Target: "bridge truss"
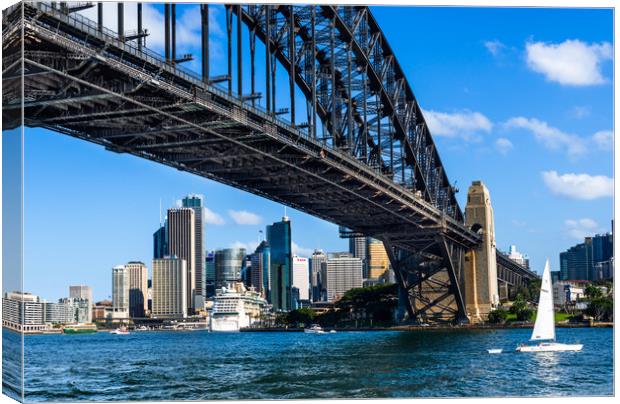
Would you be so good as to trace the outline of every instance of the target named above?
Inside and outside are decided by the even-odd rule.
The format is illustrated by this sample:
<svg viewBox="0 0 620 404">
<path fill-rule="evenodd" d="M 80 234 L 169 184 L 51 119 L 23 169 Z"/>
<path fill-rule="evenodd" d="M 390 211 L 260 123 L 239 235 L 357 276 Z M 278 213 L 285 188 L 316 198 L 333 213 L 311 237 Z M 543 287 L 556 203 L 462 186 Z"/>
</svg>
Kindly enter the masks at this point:
<svg viewBox="0 0 620 404">
<path fill-rule="evenodd" d="M 21 125 L 21 109 L 25 126 L 42 127 L 102 145 L 109 150 L 136 155 L 251 192 L 348 228 L 352 235 L 372 236 L 384 242 L 400 287 L 403 319 L 427 321 L 466 321 L 462 267 L 464 252 L 481 242 L 478 236 L 464 226 L 462 214 L 415 97 L 383 33 L 367 7 L 247 5 L 226 7 L 228 41 L 228 89 L 216 86 L 204 63 L 202 77 L 182 69 L 168 53 L 165 59 L 143 46 L 140 40 L 128 40 L 124 32 L 116 33 L 79 15 L 41 3 L 21 3 L 3 12 L 3 130 Z M 243 95 L 241 66 L 238 70 L 238 93 L 233 93 L 232 33 L 234 16 L 237 22 L 237 65 L 242 64 L 241 22 L 250 32 L 251 94 Z M 280 119 L 281 111 L 276 110 L 276 62 L 288 72 L 290 95 L 290 121 Z M 254 74 L 257 37 L 264 45 L 266 109 L 257 106 Z M 306 102 L 307 122 L 297 123 L 295 88 L 302 91 Z M 204 30 L 208 30 L 208 6 L 201 6 Z M 319 124 L 328 130 L 319 137 Z"/>
</svg>

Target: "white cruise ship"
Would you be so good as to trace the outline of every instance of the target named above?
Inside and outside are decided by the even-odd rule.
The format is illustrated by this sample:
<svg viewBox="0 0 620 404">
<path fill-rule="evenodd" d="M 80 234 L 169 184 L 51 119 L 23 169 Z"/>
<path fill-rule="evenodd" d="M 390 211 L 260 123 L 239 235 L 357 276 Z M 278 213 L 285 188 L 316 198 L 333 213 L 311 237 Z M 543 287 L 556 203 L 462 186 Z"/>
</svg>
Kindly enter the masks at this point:
<svg viewBox="0 0 620 404">
<path fill-rule="evenodd" d="M 252 286 L 249 291 L 241 282 L 236 282 L 231 285 L 216 290 L 216 294 L 213 301 L 213 306 L 209 318 L 209 327 L 210 331 L 225 331 L 230 332 L 239 331 L 241 328 L 248 327 L 259 321 L 267 302 Z"/>
</svg>

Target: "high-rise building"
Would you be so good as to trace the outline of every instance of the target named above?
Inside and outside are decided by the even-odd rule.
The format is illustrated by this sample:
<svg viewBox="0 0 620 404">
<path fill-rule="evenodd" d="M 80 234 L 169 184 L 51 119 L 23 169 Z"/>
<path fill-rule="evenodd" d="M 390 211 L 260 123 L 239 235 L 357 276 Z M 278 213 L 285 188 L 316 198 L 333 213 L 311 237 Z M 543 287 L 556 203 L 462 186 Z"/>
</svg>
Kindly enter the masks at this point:
<svg viewBox="0 0 620 404">
<path fill-rule="evenodd" d="M 511 245 L 510 248 L 508 255 L 508 258 L 513 261 L 522 266 L 529 269 L 529 258 L 524 254 L 518 251 L 515 245 Z"/>
<path fill-rule="evenodd" d="M 390 261 L 382 241 L 372 238 L 368 238 L 368 271 L 367 278 L 372 279 L 379 279 L 390 267 Z"/>
<path fill-rule="evenodd" d="M 45 328 L 45 324 L 44 303 L 40 301 L 39 297 L 26 292 L 6 292 L 3 297 L 2 302 L 2 323 L 3 327 L 7 327 L 20 332 L 27 332 L 40 331 Z"/>
<path fill-rule="evenodd" d="M 187 277 L 186 284 L 187 292 L 186 290 L 187 307 L 188 311 L 192 312 L 194 308 L 194 299 L 196 288 L 196 283 L 195 262 L 196 254 L 195 249 L 196 245 L 195 238 L 195 214 L 193 208 L 182 208 L 168 209 L 168 251 L 170 255 L 186 261 L 186 273 Z"/>
<path fill-rule="evenodd" d="M 129 273 L 127 269 L 123 264 L 112 268 L 112 306 L 113 304 L 112 317 L 115 319 L 128 319 L 129 315 Z"/>
<path fill-rule="evenodd" d="M 323 286 L 327 297 L 327 301 L 334 302 L 341 298 L 348 290 L 355 288 L 359 288 L 363 286 L 362 269 L 362 263 L 361 259 L 352 257 L 350 254 L 334 254 L 328 258 L 326 262 L 322 263 L 322 277 L 324 277 L 325 281 Z"/>
<path fill-rule="evenodd" d="M 155 259 L 162 258 L 168 254 L 168 242 L 167 220 L 165 220 L 163 225 L 161 225 L 158 229 L 153 235 L 153 258 Z"/>
<path fill-rule="evenodd" d="M 93 303 L 92 290 L 89 286 L 83 285 L 77 285 L 73 286 L 69 286 L 69 297 L 72 298 L 84 299 L 88 301 L 88 312 L 87 317 L 85 322 L 89 323 L 92 322 L 92 307 Z"/>
<path fill-rule="evenodd" d="M 216 286 L 216 277 L 215 256 L 215 252 L 210 252 L 206 254 L 205 263 L 205 297 L 209 298 L 215 295 Z"/>
<path fill-rule="evenodd" d="M 60 323 L 88 323 L 92 317 L 90 300 L 78 297 L 60 298 L 58 303 L 46 303 L 46 321 Z M 59 317 L 54 318 L 55 314 Z"/>
<path fill-rule="evenodd" d="M 568 249 L 567 251 L 560 253 L 560 268 L 562 280 L 594 280 L 592 253 L 592 237 L 586 237 L 583 243 L 578 244 Z"/>
<path fill-rule="evenodd" d="M 205 263 L 205 251 L 204 228 L 204 199 L 202 195 L 191 194 L 182 199 L 182 207 L 187 208 L 191 208 L 194 212 L 194 235 L 195 233 L 194 250 L 195 256 L 193 266 L 193 270 L 195 274 L 195 288 L 194 307 L 202 307 L 204 303 L 205 293 L 204 287 L 205 277 L 205 273 L 204 269 Z"/>
<path fill-rule="evenodd" d="M 327 298 L 322 295 L 323 286 L 322 288 L 323 281 L 321 276 L 321 272 L 322 264 L 326 262 L 328 258 L 326 254 L 321 250 L 315 250 L 311 256 L 309 261 L 310 271 L 310 279 L 312 295 L 312 301 L 315 302 L 323 301 Z"/>
<path fill-rule="evenodd" d="M 351 253 L 353 257 L 362 259 L 363 271 L 363 277 L 368 279 L 368 245 L 369 237 L 353 237 L 349 239 L 349 253 Z"/>
<path fill-rule="evenodd" d="M 294 254 L 292 261 L 292 286 L 296 299 L 293 299 L 293 309 L 297 309 L 310 304 L 310 279 L 309 262 L 308 258 L 298 256 Z"/>
<path fill-rule="evenodd" d="M 221 250 L 216 250 L 215 255 L 216 289 L 217 288 L 225 287 L 229 283 L 241 280 L 241 272 L 244 265 L 246 252 L 244 248 L 228 248 Z"/>
<path fill-rule="evenodd" d="M 292 251 L 291 224 L 288 217 L 284 216 L 280 222 L 276 222 L 267 226 L 266 233 L 271 255 L 271 276 L 271 289 L 270 293 L 271 301 L 274 310 L 279 311 L 290 311 L 292 304 L 291 284 L 292 280 Z"/>
<path fill-rule="evenodd" d="M 187 268 L 185 260 L 175 257 L 167 257 L 153 260 L 152 295 L 152 316 L 155 318 L 186 318 L 188 313 L 187 302 Z"/>
<path fill-rule="evenodd" d="M 270 247 L 266 240 L 263 240 L 256 249 L 254 253 L 250 255 L 252 269 L 251 274 L 250 285 L 254 287 L 257 292 L 264 298 L 269 301 L 270 277 Z"/>
<path fill-rule="evenodd" d="M 145 264 L 141 262 L 133 261 L 125 265 L 129 273 L 129 315 L 133 318 L 138 318 L 145 317 L 148 309 L 148 270 Z"/>
</svg>

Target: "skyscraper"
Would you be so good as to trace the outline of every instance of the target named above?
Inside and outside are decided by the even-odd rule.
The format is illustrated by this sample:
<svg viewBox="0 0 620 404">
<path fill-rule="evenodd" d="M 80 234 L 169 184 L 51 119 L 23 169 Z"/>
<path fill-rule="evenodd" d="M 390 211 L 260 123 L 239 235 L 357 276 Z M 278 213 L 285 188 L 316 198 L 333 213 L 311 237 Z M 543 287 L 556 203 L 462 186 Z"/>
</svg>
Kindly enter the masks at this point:
<svg viewBox="0 0 620 404">
<path fill-rule="evenodd" d="M 182 207 L 187 208 L 191 208 L 194 212 L 194 235 L 195 233 L 194 250 L 195 256 L 193 266 L 194 264 L 193 270 L 195 274 L 195 298 L 194 307 L 202 307 L 204 302 L 205 292 L 204 287 L 205 275 L 204 271 L 205 259 L 204 223 L 204 203 L 202 195 L 191 194 L 182 199 Z"/>
<path fill-rule="evenodd" d="M 153 234 L 153 259 L 162 258 L 168 254 L 167 226 L 167 220 L 165 220 L 163 225 L 161 225 L 159 229 Z"/>
<path fill-rule="evenodd" d="M 186 284 L 187 292 L 186 290 L 187 307 L 188 311 L 192 312 L 194 308 L 194 299 L 196 287 L 195 260 L 196 256 L 195 247 L 195 233 L 194 210 L 191 208 L 177 208 L 173 209 L 169 209 L 167 217 L 168 221 L 168 251 L 170 255 L 186 261 L 186 273 L 187 279 Z"/>
<path fill-rule="evenodd" d="M 133 318 L 145 317 L 148 309 L 148 270 L 145 264 L 141 262 L 132 261 L 125 265 L 129 273 L 129 315 Z"/>
<path fill-rule="evenodd" d="M 362 259 L 363 273 L 364 278 L 368 278 L 368 245 L 369 237 L 353 237 L 349 239 L 349 253 L 351 253 L 353 257 Z"/>
<path fill-rule="evenodd" d="M 350 256 L 350 254 L 335 254 L 327 259 L 327 261 L 322 263 L 322 276 L 325 280 L 323 284 L 327 297 L 327 301 L 334 302 L 341 298 L 348 290 L 355 288 L 359 288 L 363 286 L 362 271 L 362 263 L 361 259 Z"/>
<path fill-rule="evenodd" d="M 263 240 L 256 249 L 254 253 L 250 255 L 252 269 L 250 282 L 251 286 L 254 286 L 256 291 L 260 293 L 262 297 L 269 301 L 270 277 L 270 248 L 267 241 Z"/>
<path fill-rule="evenodd" d="M 291 288 L 292 276 L 292 255 L 291 232 L 291 224 L 288 217 L 284 216 L 281 222 L 276 222 L 266 227 L 267 238 L 271 251 L 271 302 L 274 310 L 280 310 L 287 311 L 291 310 L 292 302 Z"/>
<path fill-rule="evenodd" d="M 182 318 L 187 317 L 188 312 L 187 303 L 187 269 L 185 260 L 174 257 L 167 257 L 153 260 L 152 299 L 152 316 L 155 318 Z"/>
<path fill-rule="evenodd" d="M 292 288 L 296 291 L 294 294 L 296 298 L 293 302 L 293 309 L 299 309 L 305 304 L 309 304 L 310 300 L 310 280 L 309 262 L 308 258 L 298 256 L 294 254 L 292 261 Z"/>
<path fill-rule="evenodd" d="M 323 281 L 321 277 L 321 273 L 322 263 L 327 262 L 327 255 L 321 250 L 315 250 L 311 256 L 309 261 L 310 271 L 310 279 L 312 294 L 312 301 L 315 302 L 322 301 L 324 300 L 321 292 L 323 289 L 322 285 Z"/>
<path fill-rule="evenodd" d="M 112 268 L 112 317 L 115 319 L 128 319 L 129 315 L 129 273 L 127 269 L 123 264 Z"/>
<path fill-rule="evenodd" d="M 578 244 L 568 249 L 567 251 L 560 253 L 560 270 L 562 280 L 593 280 L 592 242 L 592 237 L 586 237 L 583 243 Z"/>
<path fill-rule="evenodd" d="M 69 298 L 84 299 L 88 301 L 88 309 L 86 315 L 86 322 L 92 322 L 92 306 L 93 304 L 92 291 L 90 287 L 85 285 L 77 285 L 73 286 L 69 286 Z"/>
<path fill-rule="evenodd" d="M 382 241 L 372 238 L 368 238 L 368 272 L 367 277 L 370 279 L 379 279 L 390 267 L 390 261 Z"/>
<path fill-rule="evenodd" d="M 211 297 L 215 295 L 215 288 L 216 279 L 215 256 L 215 252 L 212 251 L 206 254 L 205 263 L 205 297 Z"/>
<path fill-rule="evenodd" d="M 241 271 L 244 264 L 246 252 L 244 248 L 227 248 L 229 249 L 216 250 L 215 255 L 216 289 L 227 285 L 227 283 L 233 282 L 241 280 Z"/>
</svg>

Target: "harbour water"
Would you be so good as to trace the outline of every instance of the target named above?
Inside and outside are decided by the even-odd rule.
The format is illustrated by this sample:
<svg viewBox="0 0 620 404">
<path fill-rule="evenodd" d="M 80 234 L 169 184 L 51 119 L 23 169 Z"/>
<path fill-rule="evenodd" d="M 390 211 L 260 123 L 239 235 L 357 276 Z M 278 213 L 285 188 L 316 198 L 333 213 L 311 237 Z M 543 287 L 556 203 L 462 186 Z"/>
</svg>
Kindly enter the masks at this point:
<svg viewBox="0 0 620 404">
<path fill-rule="evenodd" d="M 25 337 L 25 401 L 171 400 L 333 398 L 518 396 L 573 396 L 613 394 L 613 330 L 595 328 L 557 329 L 558 341 L 585 344 L 582 352 L 525 354 L 513 352 L 517 345 L 528 340 L 531 329 L 474 330 L 428 330 L 413 332 L 340 332 L 333 334 L 278 333 L 211 333 L 204 331 L 180 332 L 137 332 L 124 336 L 101 333 L 86 335 L 30 335 Z M 505 353 L 492 355 L 487 353 L 488 348 L 503 348 Z"/>
</svg>

